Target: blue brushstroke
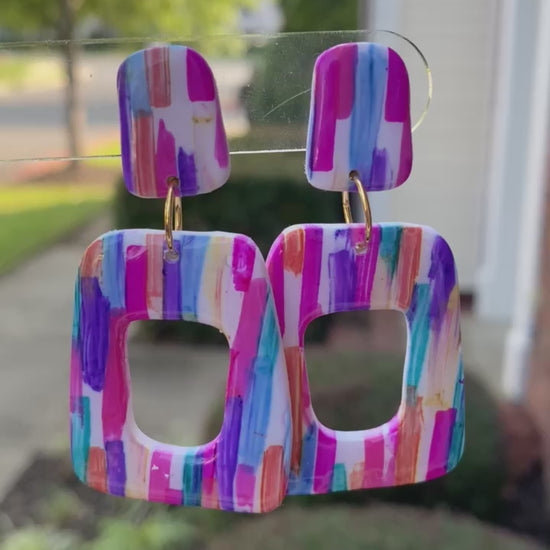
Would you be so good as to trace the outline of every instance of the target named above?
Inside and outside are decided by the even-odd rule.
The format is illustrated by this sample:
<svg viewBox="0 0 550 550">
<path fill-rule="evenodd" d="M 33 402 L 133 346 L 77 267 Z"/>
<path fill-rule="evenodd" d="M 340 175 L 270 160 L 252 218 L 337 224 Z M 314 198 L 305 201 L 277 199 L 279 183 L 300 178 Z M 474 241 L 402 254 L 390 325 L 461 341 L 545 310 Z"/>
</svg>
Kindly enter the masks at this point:
<svg viewBox="0 0 550 550">
<path fill-rule="evenodd" d="M 125 268 L 123 235 L 123 231 L 114 231 L 104 236 L 103 242 L 102 281 L 102 291 L 109 301 L 112 309 L 125 309 Z"/>
<path fill-rule="evenodd" d="M 258 467 L 262 461 L 265 448 L 265 439 L 270 417 L 273 386 L 273 374 L 279 351 L 280 339 L 276 314 L 272 297 L 268 294 L 266 300 L 266 304 L 258 346 L 257 354 L 253 366 L 251 384 L 250 389 L 244 401 L 241 437 L 239 443 L 239 463 Z"/>
<path fill-rule="evenodd" d="M 417 387 L 419 383 L 430 336 L 430 321 L 429 316 L 431 295 L 429 284 L 416 284 L 413 290 L 410 306 L 406 314 L 410 329 L 410 344 L 408 356 L 408 363 L 406 366 L 406 376 L 407 386 Z"/>
<path fill-rule="evenodd" d="M 147 115 L 151 114 L 151 106 L 146 75 L 145 56 L 144 50 L 135 53 L 128 57 L 125 63 L 126 69 L 126 92 L 129 98 L 131 111 L 134 117 Z"/>
<path fill-rule="evenodd" d="M 180 240 L 181 249 L 180 255 L 181 301 L 181 309 L 182 315 L 185 320 L 196 321 L 198 313 L 198 299 L 201 292 L 201 282 L 206 253 L 211 239 L 208 235 L 183 235 Z"/>
<path fill-rule="evenodd" d="M 302 441 L 302 455 L 300 469 L 300 478 L 292 474 L 290 478 L 287 494 L 291 495 L 308 494 L 312 494 L 317 443 L 317 426 L 313 424 L 308 427 Z"/>
<path fill-rule="evenodd" d="M 380 121 L 384 114 L 384 99 L 387 77 L 388 63 L 387 50 L 368 44 L 358 44 L 358 59 L 356 72 L 353 109 L 351 115 L 351 127 L 349 157 L 349 163 L 350 169 L 358 171 L 364 186 L 371 186 L 370 178 L 373 160 L 376 150 Z"/>
<path fill-rule="evenodd" d="M 90 420 L 90 403 L 88 397 L 82 397 L 78 399 L 78 405 L 77 410 L 70 415 L 71 425 L 71 455 L 73 467 L 76 475 L 82 482 L 86 483 L 87 473 L 87 463 L 88 459 L 91 433 Z"/>
</svg>

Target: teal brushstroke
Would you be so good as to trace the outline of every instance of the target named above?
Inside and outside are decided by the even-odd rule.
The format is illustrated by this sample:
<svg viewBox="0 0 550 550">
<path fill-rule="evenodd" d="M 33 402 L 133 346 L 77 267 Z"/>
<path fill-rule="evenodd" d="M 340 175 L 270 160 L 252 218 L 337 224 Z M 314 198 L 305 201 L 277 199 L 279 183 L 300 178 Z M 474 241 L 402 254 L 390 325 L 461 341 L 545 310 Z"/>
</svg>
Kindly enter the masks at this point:
<svg viewBox="0 0 550 550">
<path fill-rule="evenodd" d="M 183 504 L 187 506 L 201 506 L 202 473 L 202 457 L 194 452 L 192 452 L 185 455 L 183 469 Z"/>
<path fill-rule="evenodd" d="M 392 281 L 396 272 L 399 255 L 400 244 L 403 228 L 395 225 L 385 225 L 380 228 L 381 232 L 379 248 L 379 255 L 384 261 L 387 267 L 390 278 Z"/>
<path fill-rule="evenodd" d="M 430 284 L 415 284 L 409 309 L 406 314 L 410 329 L 410 338 L 408 358 L 408 363 L 406 366 L 406 380 L 407 386 L 411 386 L 418 387 L 422 373 L 430 335 L 430 320 L 429 316 L 431 295 L 430 294 Z"/>
<path fill-rule="evenodd" d="M 458 463 L 463 453 L 464 448 L 465 430 L 465 401 L 463 364 L 462 357 L 460 357 L 453 401 L 453 407 L 456 411 L 456 418 L 452 433 L 448 461 L 448 470 L 453 469 Z"/>
<path fill-rule="evenodd" d="M 73 466 L 76 475 L 81 481 L 86 482 L 87 472 L 87 464 L 89 452 L 91 431 L 90 424 L 90 402 L 88 397 L 82 397 L 78 400 L 79 404 L 78 410 L 71 414 L 71 454 Z"/>
<path fill-rule="evenodd" d="M 331 490 L 334 492 L 339 491 L 347 491 L 347 482 L 346 469 L 344 464 L 335 464 L 334 466 L 332 480 L 332 486 Z"/>
<path fill-rule="evenodd" d="M 80 326 L 81 297 L 80 286 L 80 268 L 78 271 L 74 292 L 74 306 L 73 310 L 72 331 L 72 342 L 77 342 L 78 341 Z"/>
</svg>

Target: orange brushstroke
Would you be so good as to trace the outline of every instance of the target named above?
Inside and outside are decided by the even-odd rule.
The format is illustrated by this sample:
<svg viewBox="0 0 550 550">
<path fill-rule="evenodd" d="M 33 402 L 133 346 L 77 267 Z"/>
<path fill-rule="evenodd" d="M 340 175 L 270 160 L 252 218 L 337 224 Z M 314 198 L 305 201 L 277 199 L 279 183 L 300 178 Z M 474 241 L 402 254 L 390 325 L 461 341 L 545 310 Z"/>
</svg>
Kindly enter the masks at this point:
<svg viewBox="0 0 550 550">
<path fill-rule="evenodd" d="M 396 282 L 398 286 L 397 291 L 397 297 L 396 301 L 399 308 L 406 310 L 409 306 L 415 282 L 419 271 L 422 236 L 422 228 L 407 227 L 403 229 L 401 239 L 399 259 L 397 267 L 397 273 Z"/>
<path fill-rule="evenodd" d="M 80 266 L 80 277 L 91 277 L 100 278 L 101 271 L 102 247 L 102 240 L 98 239 L 89 245 L 82 259 Z"/>
<path fill-rule="evenodd" d="M 267 512 L 272 510 L 278 506 L 282 501 L 286 493 L 287 484 L 284 472 L 283 457 L 283 447 L 279 445 L 271 445 L 264 451 L 261 484 L 261 493 L 260 504 L 262 512 Z M 277 494 L 277 500 L 273 501 L 273 494 Z"/>
<path fill-rule="evenodd" d="M 96 447 L 90 447 L 88 457 L 87 480 L 89 486 L 101 492 L 107 492 L 106 460 L 105 452 L 102 448 Z"/>
<path fill-rule="evenodd" d="M 349 475 L 348 486 L 349 490 L 359 489 L 363 488 L 363 479 L 364 475 L 365 463 L 364 462 L 360 462 L 355 464 L 352 470 Z"/>
<path fill-rule="evenodd" d="M 291 405 L 292 429 L 291 470 L 297 474 L 300 470 L 302 450 L 302 409 L 303 405 L 302 398 L 302 354 L 299 346 L 285 348 L 285 357 L 289 384 Z"/>
<path fill-rule="evenodd" d="M 298 275 L 302 273 L 303 269 L 305 234 L 303 229 L 298 229 L 285 234 L 284 239 L 284 269 Z"/>
<path fill-rule="evenodd" d="M 414 483 L 417 467 L 418 453 L 423 422 L 422 407 L 422 397 L 417 397 L 416 402 L 414 407 L 409 404 L 405 405 L 405 409 L 403 418 L 399 426 L 397 437 L 397 452 L 395 462 L 395 485 Z"/>
</svg>

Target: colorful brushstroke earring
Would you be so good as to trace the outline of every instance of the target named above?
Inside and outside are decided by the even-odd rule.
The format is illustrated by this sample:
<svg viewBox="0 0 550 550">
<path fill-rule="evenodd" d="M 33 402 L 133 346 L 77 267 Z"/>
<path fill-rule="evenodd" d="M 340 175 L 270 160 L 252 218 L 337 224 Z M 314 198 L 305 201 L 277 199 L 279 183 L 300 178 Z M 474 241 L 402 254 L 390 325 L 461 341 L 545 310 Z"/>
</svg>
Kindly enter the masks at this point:
<svg viewBox="0 0 550 550">
<path fill-rule="evenodd" d="M 414 483 L 442 476 L 456 465 L 462 455 L 464 427 L 464 402 L 459 317 L 459 294 L 455 265 L 449 245 L 431 228 L 407 224 L 385 223 L 372 225 L 366 191 L 390 189 L 402 184 L 411 172 L 412 156 L 408 74 L 402 60 L 393 50 L 377 44 L 361 43 L 339 45 L 320 54 L 314 70 L 305 173 L 311 184 L 324 190 L 360 192 L 366 223 L 297 225 L 286 229 L 273 244 L 267 262 L 283 338 L 291 395 L 293 426 L 289 494 L 311 494 Z M 311 405 L 304 353 L 304 335 L 308 323 L 325 314 L 362 309 L 392 309 L 404 313 L 408 329 L 401 404 L 395 416 L 382 426 L 362 431 L 340 431 L 326 428 L 317 419 Z M 346 217 L 350 222 L 349 203 L 345 195 Z"/>
<path fill-rule="evenodd" d="M 290 403 L 284 355 L 272 292 L 263 258 L 254 243 L 246 236 L 220 232 L 181 231 L 181 196 L 205 193 L 223 185 L 229 175 L 229 156 L 215 83 L 211 70 L 199 54 L 181 45 L 148 49 L 131 55 L 120 67 L 118 81 L 124 178 L 128 191 L 145 198 L 166 198 L 165 231 L 143 229 L 112 231 L 96 239 L 85 252 L 79 270 L 76 287 L 70 391 L 71 445 L 73 466 L 79 479 L 93 488 L 115 495 L 169 503 L 248 512 L 268 511 L 278 506 L 286 494 L 290 459 Z M 194 447 L 180 447 L 157 442 L 143 434 L 135 423 L 132 408 L 130 376 L 126 353 L 126 338 L 129 322 L 150 319 L 190 320 L 212 325 L 225 334 L 231 350 L 223 425 L 220 434 L 210 443 Z"/>
</svg>

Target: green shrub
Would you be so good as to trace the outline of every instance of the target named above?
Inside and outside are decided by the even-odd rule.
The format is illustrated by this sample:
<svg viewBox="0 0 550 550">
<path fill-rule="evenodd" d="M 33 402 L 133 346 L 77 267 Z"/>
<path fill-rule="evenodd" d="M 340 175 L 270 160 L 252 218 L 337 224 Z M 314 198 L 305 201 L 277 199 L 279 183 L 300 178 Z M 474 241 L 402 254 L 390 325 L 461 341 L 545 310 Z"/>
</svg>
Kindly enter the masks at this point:
<svg viewBox="0 0 550 550">
<path fill-rule="evenodd" d="M 288 506 L 271 514 L 242 523 L 231 532 L 225 533 L 208 546 L 209 550 L 227 550 L 237 548 L 241 550 L 333 550 L 337 548 L 348 550 L 477 550 L 495 549 L 504 550 L 542 550 L 541 546 L 529 540 L 466 517 L 440 510 L 430 512 L 409 507 L 376 505 L 362 509 L 340 506 L 330 508 L 300 509 L 294 506 Z"/>
<path fill-rule="evenodd" d="M 122 519 L 110 519 L 104 523 L 97 538 L 87 546 L 85 550 L 184 550 L 197 548 L 198 536 L 195 529 L 187 523 L 173 520 L 168 513 L 152 515 L 138 524 L 134 522 Z"/>
<path fill-rule="evenodd" d="M 339 194 L 321 192 L 311 187 L 303 175 L 303 155 L 286 155 L 268 154 L 251 158 L 238 157 L 232 159 L 233 164 L 232 177 L 226 185 L 212 193 L 183 199 L 183 225 L 186 230 L 208 231 L 218 230 L 244 234 L 252 237 L 265 257 L 272 243 L 284 228 L 297 223 L 314 222 L 341 222 L 342 218 Z M 115 220 L 117 228 L 154 228 L 159 229 L 163 227 L 163 201 L 140 199 L 129 194 L 121 181 L 115 201 Z M 205 343 L 225 343 L 225 338 L 220 334 L 200 324 L 188 322 L 183 323 L 149 322 L 146 328 L 154 338 L 177 338 L 183 341 Z M 318 325 L 316 340 L 323 340 L 330 322 L 328 318 Z"/>
<path fill-rule="evenodd" d="M 505 464 L 495 400 L 475 377 L 467 372 L 465 378 L 466 400 L 466 439 L 464 455 L 458 466 L 446 476 L 424 483 L 406 486 L 301 497 L 289 497 L 303 505 L 310 506 L 338 502 L 361 504 L 374 500 L 383 500 L 408 503 L 430 507 L 442 505 L 468 512 L 480 518 L 496 522 L 503 521 L 504 508 L 503 491 L 505 480 Z M 320 350 L 307 354 L 307 363 L 313 406 L 320 421 L 331 428 L 347 430 L 364 429 L 379 425 L 390 419 L 396 412 L 400 399 L 403 360 L 397 356 L 380 354 L 328 352 Z M 205 427 L 205 441 L 216 435 L 223 418 L 223 400 L 220 396 L 220 408 L 213 412 Z"/>
<path fill-rule="evenodd" d="M 53 529 L 40 527 L 29 527 L 15 531 L 6 537 L 6 538 L 0 546 L 0 550 L 72 550 L 79 547 L 79 539 L 75 534 L 67 531 L 57 531 Z"/>
</svg>

